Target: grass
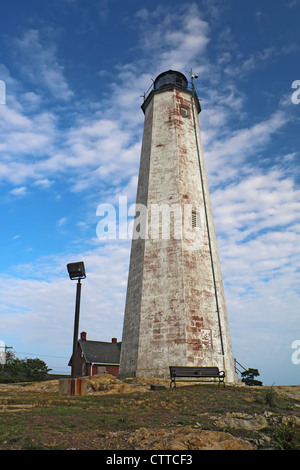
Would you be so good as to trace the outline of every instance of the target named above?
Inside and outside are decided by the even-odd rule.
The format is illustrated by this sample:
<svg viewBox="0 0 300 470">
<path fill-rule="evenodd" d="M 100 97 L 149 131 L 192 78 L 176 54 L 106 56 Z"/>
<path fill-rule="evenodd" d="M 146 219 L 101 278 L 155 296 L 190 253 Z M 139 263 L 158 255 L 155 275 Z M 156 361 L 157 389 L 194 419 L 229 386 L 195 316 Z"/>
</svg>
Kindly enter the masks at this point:
<svg viewBox="0 0 300 470">
<path fill-rule="evenodd" d="M 99 395 L 78 397 L 62 396 L 55 394 L 26 392 L 26 389 L 13 393 L 8 397 L 0 391 L 0 410 L 2 404 L 11 407 L 10 411 L 0 411 L 0 450 L 9 449 L 101 449 L 113 449 L 117 445 L 123 445 L 126 449 L 126 435 L 122 443 L 115 433 L 122 431 L 124 433 L 143 427 L 148 428 L 168 428 L 180 426 L 190 426 L 202 429 L 224 430 L 215 425 L 210 416 L 222 416 L 229 412 L 240 412 L 250 414 L 262 414 L 268 411 L 280 418 L 280 425 L 270 424 L 264 432 L 278 449 L 300 449 L 300 428 L 288 421 L 289 417 L 300 412 L 295 400 L 278 395 L 272 389 L 245 387 L 220 387 L 209 384 L 131 394 Z M 238 437 L 257 439 L 261 436 L 261 432 L 247 431 L 229 428 L 225 430 Z M 28 411 L 11 411 L 15 405 L 33 405 Z"/>
</svg>

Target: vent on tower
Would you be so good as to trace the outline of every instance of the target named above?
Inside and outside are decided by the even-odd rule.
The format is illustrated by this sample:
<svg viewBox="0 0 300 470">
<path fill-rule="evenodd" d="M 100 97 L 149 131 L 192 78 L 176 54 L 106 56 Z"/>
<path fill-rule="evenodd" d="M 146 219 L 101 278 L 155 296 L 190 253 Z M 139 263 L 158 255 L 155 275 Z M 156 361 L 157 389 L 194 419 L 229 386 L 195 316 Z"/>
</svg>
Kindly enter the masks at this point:
<svg viewBox="0 0 300 470">
<path fill-rule="evenodd" d="M 192 228 L 196 228 L 201 226 L 200 219 L 200 213 L 198 211 L 194 210 L 192 210 Z"/>
</svg>

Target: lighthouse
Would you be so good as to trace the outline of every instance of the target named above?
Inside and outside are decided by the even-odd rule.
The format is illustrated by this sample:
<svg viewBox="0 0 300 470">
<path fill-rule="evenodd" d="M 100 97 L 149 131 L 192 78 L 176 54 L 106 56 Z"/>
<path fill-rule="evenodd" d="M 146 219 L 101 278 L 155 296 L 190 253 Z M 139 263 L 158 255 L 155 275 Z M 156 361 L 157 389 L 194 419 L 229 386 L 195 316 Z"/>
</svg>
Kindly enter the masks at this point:
<svg viewBox="0 0 300 470">
<path fill-rule="evenodd" d="M 133 232 L 124 319 L 120 364 L 120 377 L 169 377 L 169 366 L 216 366 L 225 372 L 227 382 L 234 383 L 236 378 L 227 312 L 207 177 L 202 147 L 198 116 L 201 110 L 200 104 L 193 84 L 180 72 L 170 70 L 160 74 L 155 80 L 151 89 L 144 97 L 142 108 L 145 117 L 136 202 L 136 209 Z"/>
</svg>

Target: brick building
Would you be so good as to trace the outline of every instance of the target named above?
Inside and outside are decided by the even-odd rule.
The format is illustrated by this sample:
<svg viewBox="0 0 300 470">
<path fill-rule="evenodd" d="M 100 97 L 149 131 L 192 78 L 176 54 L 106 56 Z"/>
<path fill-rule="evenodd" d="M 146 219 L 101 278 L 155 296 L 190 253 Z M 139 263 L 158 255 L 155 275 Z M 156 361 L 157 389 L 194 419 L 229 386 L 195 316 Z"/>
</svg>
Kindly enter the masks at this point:
<svg viewBox="0 0 300 470">
<path fill-rule="evenodd" d="M 117 376 L 119 369 L 121 342 L 117 342 L 117 338 L 112 338 L 112 342 L 92 341 L 86 339 L 86 332 L 82 332 L 78 341 L 77 356 L 75 363 L 74 373 L 76 377 L 88 376 L 103 373 L 108 373 Z M 69 366 L 71 365 L 72 357 L 69 362 Z"/>
</svg>

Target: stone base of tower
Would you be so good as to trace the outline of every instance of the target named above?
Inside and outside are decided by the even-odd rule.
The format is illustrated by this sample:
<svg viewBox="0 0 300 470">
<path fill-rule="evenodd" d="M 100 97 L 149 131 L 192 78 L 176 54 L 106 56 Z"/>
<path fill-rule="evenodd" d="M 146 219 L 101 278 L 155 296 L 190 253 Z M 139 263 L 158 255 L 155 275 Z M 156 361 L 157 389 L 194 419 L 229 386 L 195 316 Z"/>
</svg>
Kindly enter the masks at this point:
<svg viewBox="0 0 300 470">
<path fill-rule="evenodd" d="M 170 375 L 169 370 L 147 369 L 140 369 L 142 370 L 134 371 L 130 372 L 130 371 L 126 372 L 122 372 L 122 371 L 118 374 L 118 378 L 122 379 L 129 378 L 152 378 L 169 379 Z"/>
<path fill-rule="evenodd" d="M 169 366 L 181 366 L 204 367 L 218 367 L 220 371 L 225 371 L 225 383 L 234 385 L 238 383 L 238 377 L 236 373 L 234 368 L 232 368 L 230 362 L 226 365 L 223 357 L 219 357 L 219 360 L 212 360 L 209 358 L 204 358 L 200 361 L 195 361 L 189 363 L 185 360 L 173 360 L 172 363 L 159 366 L 155 367 L 147 366 L 138 368 L 134 370 L 126 370 L 126 367 L 121 368 L 118 376 L 120 379 L 131 378 L 151 378 L 170 379 L 170 373 Z"/>
<path fill-rule="evenodd" d="M 127 373 L 119 373 L 118 376 L 119 379 L 132 378 L 149 378 L 170 379 L 170 374 L 169 369 L 161 370 L 154 369 L 150 370 L 142 369 L 144 370 L 135 371 Z M 238 376 L 237 376 L 236 372 L 225 370 L 225 384 L 237 385 L 239 382 Z"/>
</svg>

